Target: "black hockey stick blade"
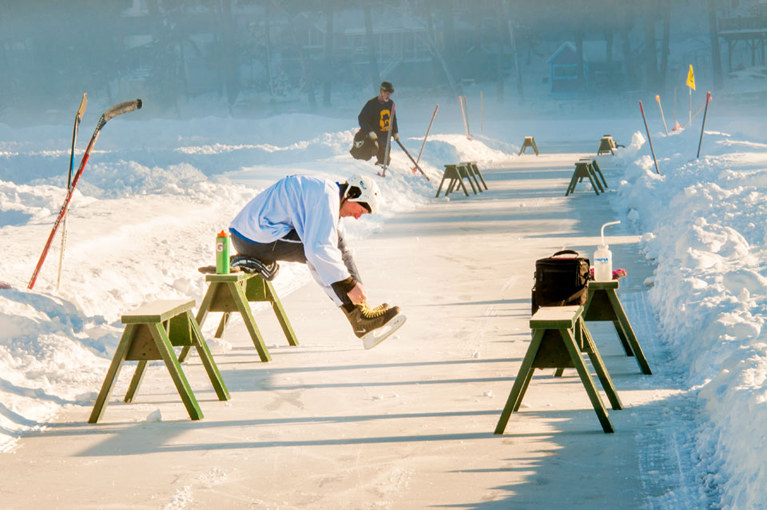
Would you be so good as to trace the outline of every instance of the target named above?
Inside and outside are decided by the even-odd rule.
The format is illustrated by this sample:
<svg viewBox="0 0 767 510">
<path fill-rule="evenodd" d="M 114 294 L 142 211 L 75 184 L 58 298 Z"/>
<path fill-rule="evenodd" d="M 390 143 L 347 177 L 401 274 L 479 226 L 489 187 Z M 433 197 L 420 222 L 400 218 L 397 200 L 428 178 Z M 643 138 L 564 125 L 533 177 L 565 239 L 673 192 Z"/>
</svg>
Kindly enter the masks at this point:
<svg viewBox="0 0 767 510">
<path fill-rule="evenodd" d="M 123 102 L 118 104 L 114 106 L 109 109 L 103 114 L 104 122 L 108 122 L 110 120 L 115 117 L 141 108 L 143 104 L 142 99 L 135 99 L 137 100 Z"/>
</svg>

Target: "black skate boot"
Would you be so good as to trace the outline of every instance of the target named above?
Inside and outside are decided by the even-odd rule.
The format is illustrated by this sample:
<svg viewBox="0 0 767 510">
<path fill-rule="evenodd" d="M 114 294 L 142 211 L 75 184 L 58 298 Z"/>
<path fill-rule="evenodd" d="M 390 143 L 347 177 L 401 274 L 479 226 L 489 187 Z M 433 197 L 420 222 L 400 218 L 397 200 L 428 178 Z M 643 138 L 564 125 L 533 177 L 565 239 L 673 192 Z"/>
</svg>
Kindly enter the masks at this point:
<svg viewBox="0 0 767 510">
<path fill-rule="evenodd" d="M 275 278 L 279 270 L 279 266 L 277 262 L 265 263 L 257 259 L 239 255 L 235 255 L 230 258 L 230 265 L 232 269 L 241 270 L 249 274 L 258 273 L 266 280 L 271 281 Z"/>
<path fill-rule="evenodd" d="M 406 320 L 406 316 L 401 314 L 398 307 L 379 306 L 374 308 L 371 308 L 364 304 L 354 306 L 353 311 L 347 311 L 345 307 L 341 307 L 353 328 L 355 335 L 363 340 L 364 349 L 371 349 L 387 338 L 403 325 Z"/>
</svg>

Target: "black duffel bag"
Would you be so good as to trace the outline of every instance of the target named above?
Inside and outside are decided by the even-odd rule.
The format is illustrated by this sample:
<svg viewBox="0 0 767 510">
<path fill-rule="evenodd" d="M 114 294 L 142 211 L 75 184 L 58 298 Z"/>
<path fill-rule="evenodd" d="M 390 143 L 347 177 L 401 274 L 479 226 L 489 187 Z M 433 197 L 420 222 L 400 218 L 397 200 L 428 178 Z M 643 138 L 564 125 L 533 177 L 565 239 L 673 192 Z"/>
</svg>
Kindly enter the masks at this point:
<svg viewBox="0 0 767 510">
<path fill-rule="evenodd" d="M 366 133 L 359 129 L 355 134 L 352 147 L 349 152 L 355 159 L 368 160 L 377 154 L 379 147 L 378 142 L 368 137 Z"/>
<path fill-rule="evenodd" d="M 532 290 L 532 314 L 536 312 L 540 306 L 585 305 L 588 295 L 588 283 L 590 279 L 590 262 L 588 258 L 580 256 L 578 252 L 571 250 L 562 250 L 555 253 L 550 257 L 537 260 L 535 265 L 534 286 Z"/>
</svg>

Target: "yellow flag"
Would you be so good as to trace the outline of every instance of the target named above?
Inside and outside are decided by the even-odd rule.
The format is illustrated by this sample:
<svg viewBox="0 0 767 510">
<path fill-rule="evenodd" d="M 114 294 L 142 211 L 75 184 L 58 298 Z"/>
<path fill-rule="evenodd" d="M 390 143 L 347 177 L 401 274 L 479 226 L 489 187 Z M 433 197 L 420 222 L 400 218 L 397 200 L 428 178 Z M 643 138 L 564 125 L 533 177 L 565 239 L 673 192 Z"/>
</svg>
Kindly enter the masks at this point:
<svg viewBox="0 0 767 510">
<path fill-rule="evenodd" d="M 693 90 L 695 90 L 695 79 L 694 74 L 693 67 L 694 66 L 690 65 L 688 74 L 686 82 L 686 85 L 692 89 Z"/>
</svg>

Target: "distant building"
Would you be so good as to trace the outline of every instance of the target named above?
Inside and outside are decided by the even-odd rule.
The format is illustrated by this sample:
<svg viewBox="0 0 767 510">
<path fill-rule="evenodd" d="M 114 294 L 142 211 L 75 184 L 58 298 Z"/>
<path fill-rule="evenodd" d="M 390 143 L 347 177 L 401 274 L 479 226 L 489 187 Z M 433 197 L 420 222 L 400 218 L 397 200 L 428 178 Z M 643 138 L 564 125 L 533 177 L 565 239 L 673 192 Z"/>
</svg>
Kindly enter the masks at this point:
<svg viewBox="0 0 767 510">
<path fill-rule="evenodd" d="M 579 74 L 579 67 L 580 61 L 577 54 L 575 44 L 571 42 L 565 42 L 546 60 L 549 67 L 550 74 L 551 92 L 557 95 L 573 95 L 577 93 L 582 89 L 583 81 Z"/>
<path fill-rule="evenodd" d="M 625 76 L 623 60 L 614 58 L 611 49 L 605 40 L 600 41 L 584 41 L 582 45 L 582 56 L 579 57 L 576 44 L 569 41 L 564 42 L 547 60 L 550 74 L 551 94 L 563 97 L 574 96 L 582 92 L 590 93 L 597 92 L 604 92 L 622 86 L 625 82 Z"/>
</svg>

